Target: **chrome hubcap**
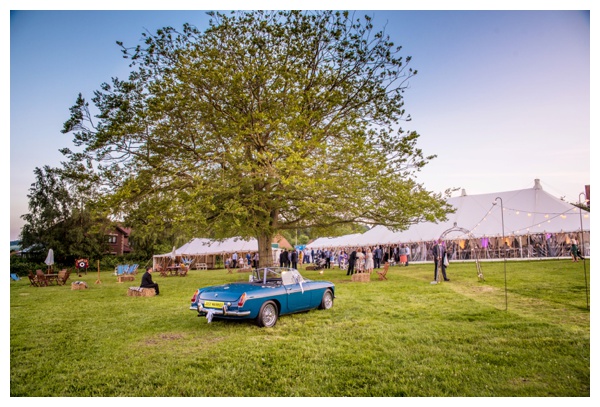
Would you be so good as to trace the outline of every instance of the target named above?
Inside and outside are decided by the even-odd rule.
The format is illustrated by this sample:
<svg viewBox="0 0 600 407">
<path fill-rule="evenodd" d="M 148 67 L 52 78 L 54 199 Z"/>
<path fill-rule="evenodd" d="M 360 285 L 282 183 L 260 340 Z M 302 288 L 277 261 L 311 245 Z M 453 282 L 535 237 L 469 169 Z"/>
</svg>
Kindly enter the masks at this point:
<svg viewBox="0 0 600 407">
<path fill-rule="evenodd" d="M 329 293 L 327 293 L 325 297 L 324 304 L 326 309 L 328 309 L 332 307 L 333 300 L 331 294 Z"/>
<path fill-rule="evenodd" d="M 276 320 L 276 311 L 273 305 L 269 304 L 264 308 L 263 313 L 263 320 L 265 325 L 267 326 L 271 326 Z"/>
</svg>

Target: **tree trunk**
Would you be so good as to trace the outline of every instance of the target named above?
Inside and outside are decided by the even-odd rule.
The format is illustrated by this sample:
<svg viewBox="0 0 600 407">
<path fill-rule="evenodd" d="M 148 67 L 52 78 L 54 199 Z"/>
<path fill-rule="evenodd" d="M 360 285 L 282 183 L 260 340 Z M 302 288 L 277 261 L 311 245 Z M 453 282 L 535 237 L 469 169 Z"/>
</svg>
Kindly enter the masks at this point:
<svg viewBox="0 0 600 407">
<path fill-rule="evenodd" d="M 258 243 L 259 257 L 259 267 L 266 267 L 271 266 L 273 261 L 272 254 L 272 240 L 273 236 L 271 235 L 261 234 L 257 239 Z"/>
</svg>

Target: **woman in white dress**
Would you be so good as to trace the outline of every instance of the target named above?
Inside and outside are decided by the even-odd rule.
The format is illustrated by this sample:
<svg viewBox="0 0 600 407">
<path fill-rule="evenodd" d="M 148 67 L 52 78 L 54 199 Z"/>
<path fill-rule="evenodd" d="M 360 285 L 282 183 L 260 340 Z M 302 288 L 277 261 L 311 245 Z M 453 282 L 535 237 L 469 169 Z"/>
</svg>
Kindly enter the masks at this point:
<svg viewBox="0 0 600 407">
<path fill-rule="evenodd" d="M 365 272 L 370 273 L 373 271 L 374 267 L 373 253 L 372 252 L 370 248 L 368 248 L 365 257 Z"/>
<path fill-rule="evenodd" d="M 360 273 L 364 272 L 365 260 L 365 254 L 363 253 L 361 248 L 357 248 L 356 261 L 356 268 L 358 273 Z"/>
</svg>

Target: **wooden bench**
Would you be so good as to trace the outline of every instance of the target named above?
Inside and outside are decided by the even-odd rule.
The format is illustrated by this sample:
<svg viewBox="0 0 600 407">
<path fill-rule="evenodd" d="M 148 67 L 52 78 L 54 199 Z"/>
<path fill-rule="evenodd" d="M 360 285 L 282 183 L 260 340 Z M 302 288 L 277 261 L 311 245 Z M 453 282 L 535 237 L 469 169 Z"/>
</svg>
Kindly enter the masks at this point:
<svg viewBox="0 0 600 407">
<path fill-rule="evenodd" d="M 207 269 L 207 264 L 205 263 L 199 263 L 197 264 L 196 265 L 196 269 L 199 270 L 207 270 L 208 268 Z"/>
<path fill-rule="evenodd" d="M 370 278 L 371 274 L 369 273 L 354 273 L 353 275 L 352 273 L 351 280 L 353 282 L 370 282 Z"/>
<path fill-rule="evenodd" d="M 152 297 L 156 295 L 156 292 L 154 288 L 131 287 L 130 287 L 129 288 L 127 294 L 127 296 L 146 297 Z"/>
</svg>

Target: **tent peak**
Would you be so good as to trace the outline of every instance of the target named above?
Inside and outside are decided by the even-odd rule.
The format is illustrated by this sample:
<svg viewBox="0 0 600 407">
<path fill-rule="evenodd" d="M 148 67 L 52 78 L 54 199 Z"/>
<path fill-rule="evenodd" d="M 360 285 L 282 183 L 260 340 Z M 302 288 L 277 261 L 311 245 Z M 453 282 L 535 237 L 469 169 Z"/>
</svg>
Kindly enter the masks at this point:
<svg viewBox="0 0 600 407">
<path fill-rule="evenodd" d="M 461 196 L 467 196 L 466 189 L 463 188 L 461 192 Z"/>
<path fill-rule="evenodd" d="M 534 179 L 534 188 L 532 189 L 539 190 L 543 190 L 542 185 L 541 187 L 540 179 Z"/>
</svg>

